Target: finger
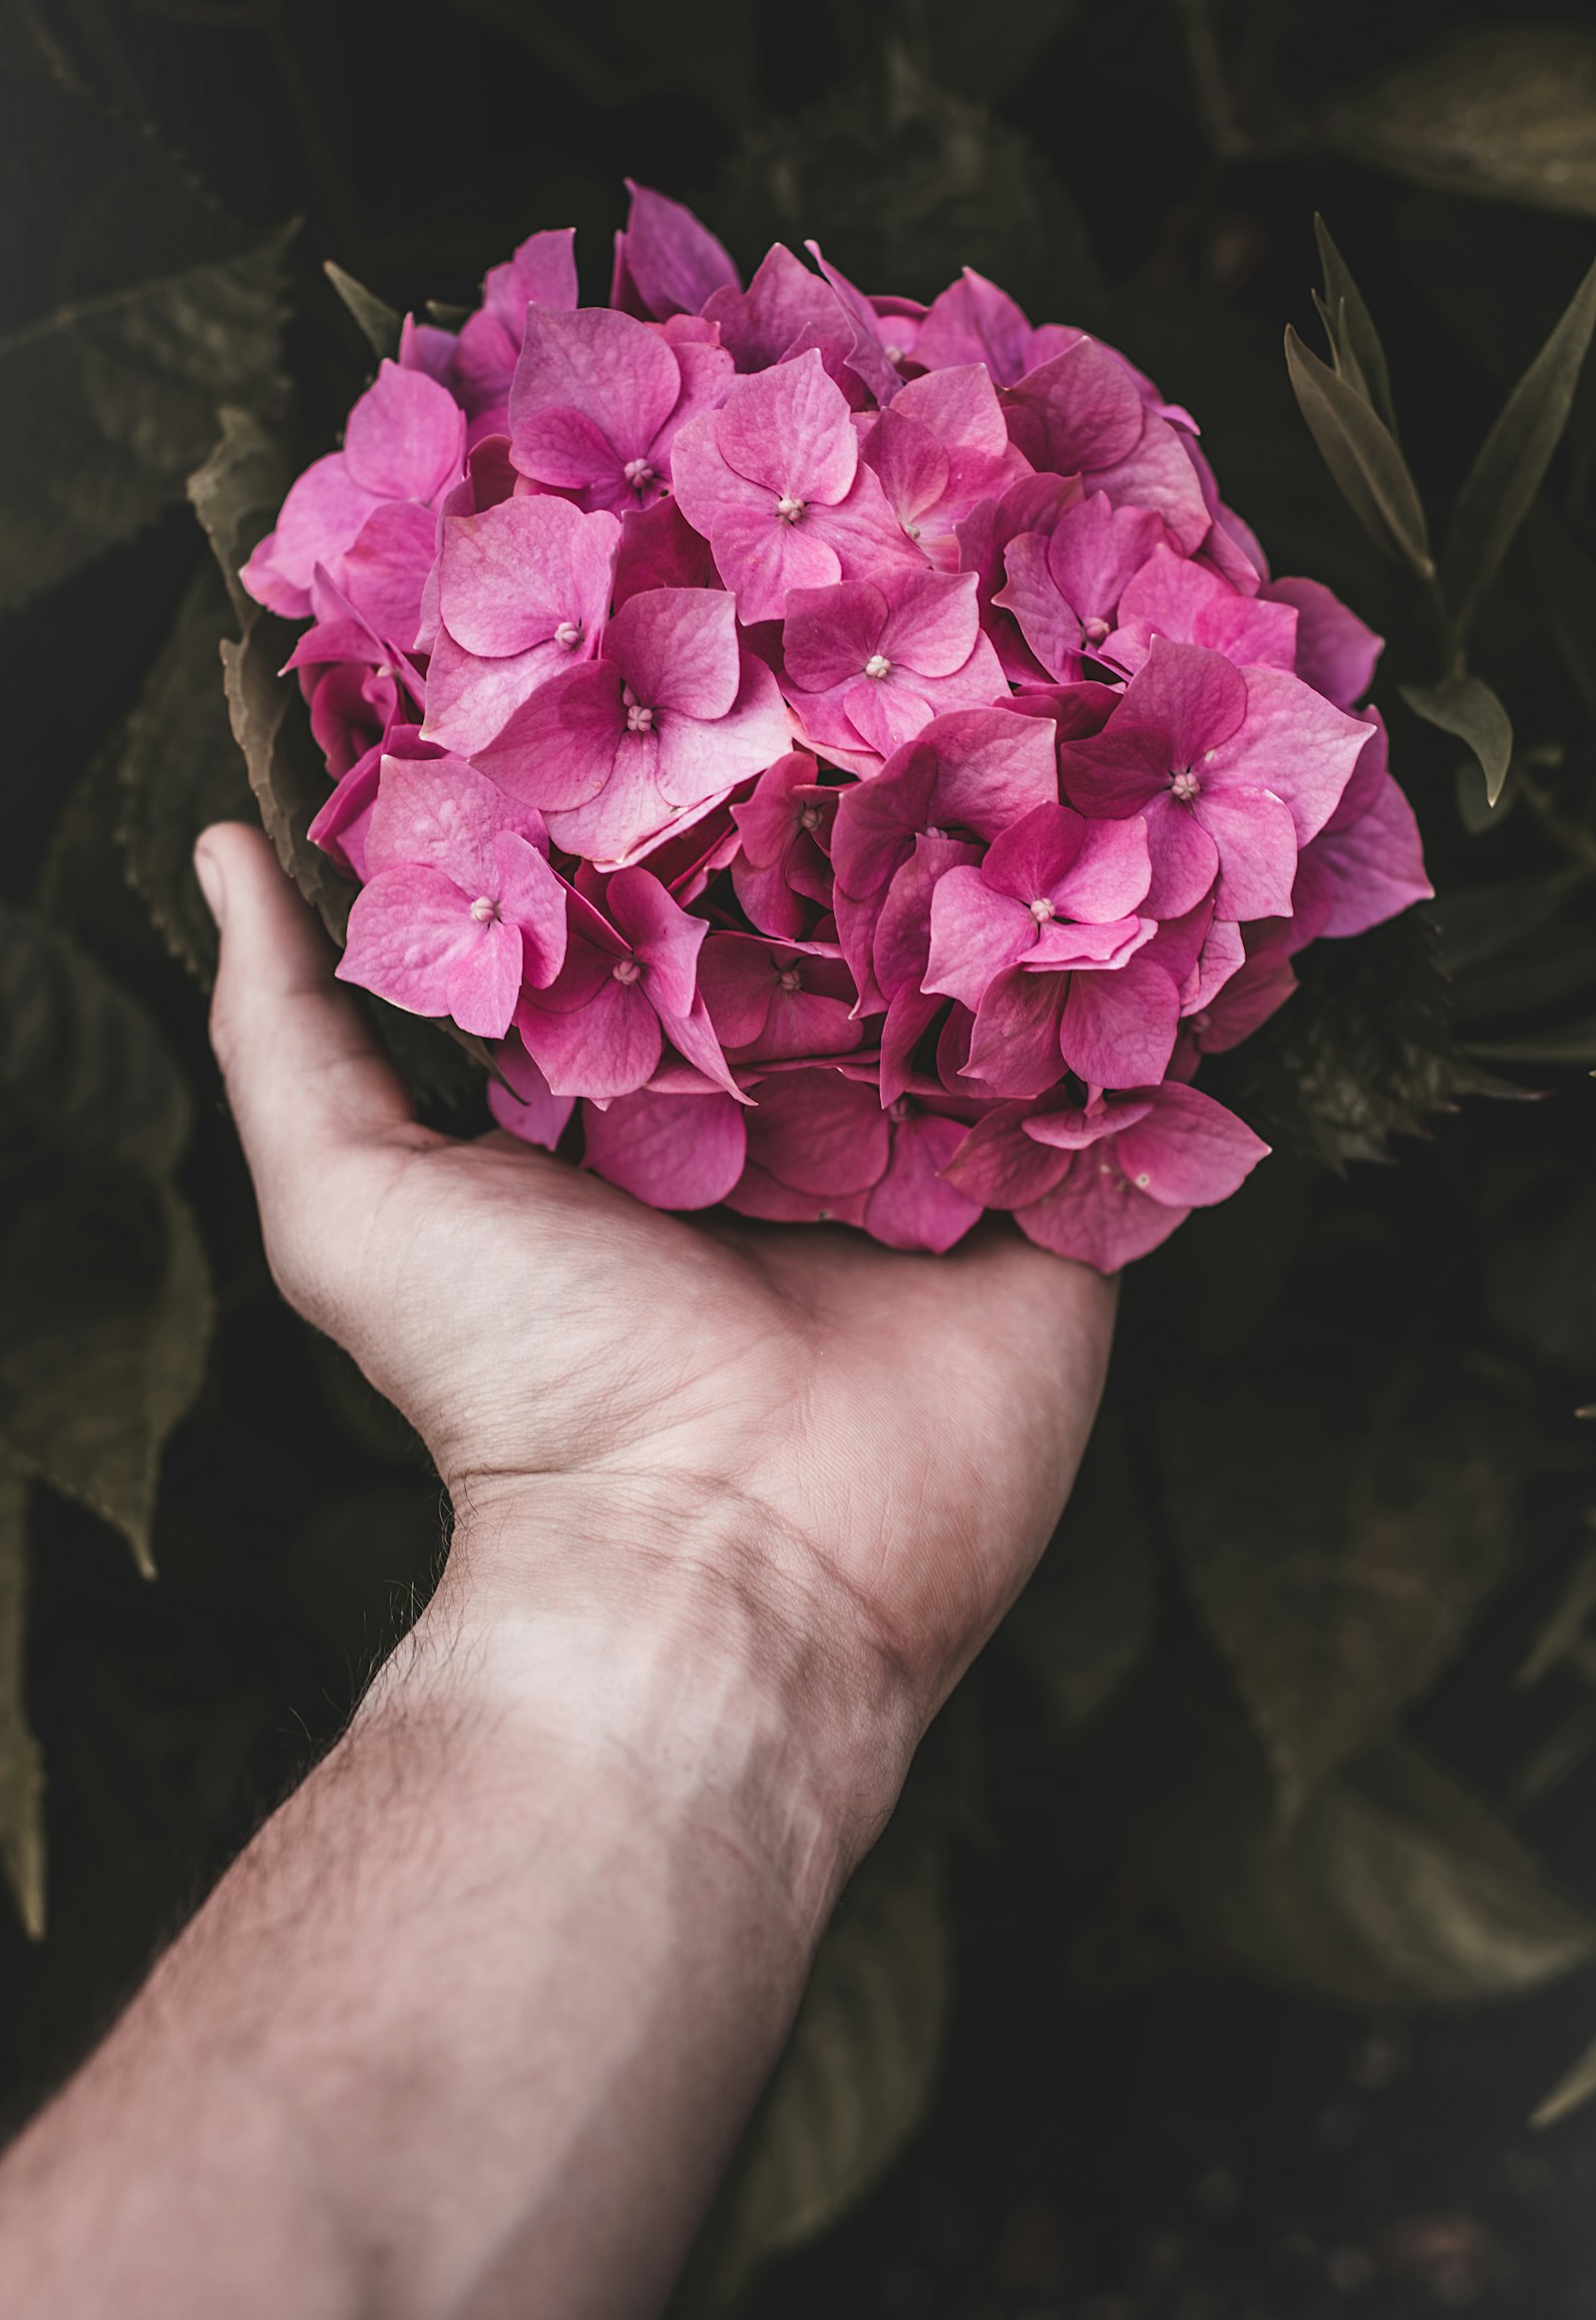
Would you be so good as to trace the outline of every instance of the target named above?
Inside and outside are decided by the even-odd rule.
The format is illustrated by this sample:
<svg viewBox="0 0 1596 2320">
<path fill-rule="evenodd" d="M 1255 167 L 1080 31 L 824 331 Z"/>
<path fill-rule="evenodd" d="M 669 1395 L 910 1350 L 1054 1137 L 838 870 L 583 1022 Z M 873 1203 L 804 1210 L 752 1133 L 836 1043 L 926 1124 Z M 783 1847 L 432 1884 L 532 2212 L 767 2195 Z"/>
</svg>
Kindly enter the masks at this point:
<svg viewBox="0 0 1596 2320">
<path fill-rule="evenodd" d="M 263 1209 L 326 1195 L 329 1165 L 401 1130 L 414 1119 L 408 1097 L 352 996 L 332 980 L 333 951 L 322 929 L 281 872 L 263 832 L 224 822 L 207 828 L 196 846 L 196 872 L 220 931 L 220 954 L 211 1009 L 211 1037 L 234 1118 Z"/>
</svg>

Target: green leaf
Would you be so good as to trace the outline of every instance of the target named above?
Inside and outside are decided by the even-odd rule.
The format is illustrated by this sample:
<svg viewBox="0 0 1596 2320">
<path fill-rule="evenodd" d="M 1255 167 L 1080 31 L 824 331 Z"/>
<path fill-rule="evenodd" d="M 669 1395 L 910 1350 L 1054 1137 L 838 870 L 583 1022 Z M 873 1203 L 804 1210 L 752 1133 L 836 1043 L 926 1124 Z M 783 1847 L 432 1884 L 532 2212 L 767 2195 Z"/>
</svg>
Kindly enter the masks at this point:
<svg viewBox="0 0 1596 2320">
<path fill-rule="evenodd" d="M 282 867 L 341 948 L 356 888 L 308 838 L 309 825 L 328 793 L 328 776 L 296 687 L 282 681 L 279 672 L 294 647 L 296 632 L 288 622 L 254 607 L 239 640 L 222 642 L 220 652 L 231 731 L 242 755 L 261 820 Z"/>
<path fill-rule="evenodd" d="M 25 1618 L 28 1575 L 27 1480 L 15 1466 L 0 1457 L 0 1861 L 26 1932 L 37 1941 L 45 1930 L 45 1835 L 42 1810 L 44 1778 L 39 1746 L 27 1722 L 25 1702 Z"/>
<path fill-rule="evenodd" d="M 1596 214 L 1596 143 L 1590 131 L 1596 112 L 1596 34 L 1579 25 L 1544 26 L 1514 20 L 1459 34 L 1384 77 L 1332 112 L 1325 126 L 1333 141 L 1356 158 L 1433 188 L 1588 215 Z"/>
<path fill-rule="evenodd" d="M 1507 712 L 1493 690 L 1474 675 L 1454 674 L 1428 686 L 1403 684 L 1397 689 L 1410 709 L 1423 720 L 1467 744 L 1477 760 L 1485 781 L 1487 804 L 1494 806 L 1502 791 L 1511 762 L 1513 731 Z"/>
<path fill-rule="evenodd" d="M 1365 530 L 1385 553 L 1425 580 L 1433 576 L 1426 524 L 1417 492 L 1398 448 L 1385 422 L 1357 390 L 1307 348 L 1289 325 L 1286 334 L 1287 369 L 1303 415 L 1338 486 Z"/>
<path fill-rule="evenodd" d="M 202 464 L 187 480 L 187 493 L 217 562 L 240 625 L 254 617 L 259 608 L 243 589 L 238 575 L 256 545 L 273 524 L 292 477 L 279 439 L 253 411 L 224 405 L 215 414 L 220 430 Z"/>
<path fill-rule="evenodd" d="M 281 395 L 277 356 L 284 233 L 240 255 L 66 303 L 0 339 L 0 441 L 9 447 L 0 470 L 0 611 L 17 607 L 105 549 L 136 534 L 182 494 L 185 480 L 213 442 L 217 404 L 269 405 Z"/>
<path fill-rule="evenodd" d="M 0 1449 L 25 1471 L 84 1504 L 126 1536 L 142 1571 L 152 1576 L 151 1528 L 162 1450 L 203 1381 L 213 1312 L 207 1265 L 192 1214 L 173 1189 L 132 1177 L 91 1174 L 61 1178 L 19 1200 L 12 1186 L 0 1252 Z"/>
<path fill-rule="evenodd" d="M 1587 1628 L 1596 1607 L 1596 1544 L 1587 1546 L 1573 1563 L 1557 1605 L 1537 1635 L 1514 1680 L 1520 1688 L 1529 1688 L 1542 1681 L 1557 1665 L 1570 1660 L 1595 1674 Z"/>
<path fill-rule="evenodd" d="M 948 1999 L 951 1948 L 946 1896 L 947 1832 L 911 1807 L 901 1811 L 855 1876 L 824 1939 L 786 2053 L 755 2117 L 692 2265 L 680 2307 L 687 2312 L 724 2312 L 767 2261 L 815 2236 L 864 2196 L 898 2155 L 927 2113 L 940 2056 Z"/>
<path fill-rule="evenodd" d="M 1585 1017 L 1573 1023 L 1509 1037 L 1468 1040 L 1466 1052 L 1485 1061 L 1525 1064 L 1596 1066 L 1596 1017 Z"/>
<path fill-rule="evenodd" d="M 1594 263 L 1542 348 L 1518 382 L 1479 451 L 1460 491 L 1441 561 L 1442 590 L 1452 610 L 1457 635 L 1464 635 L 1507 549 L 1531 507 L 1565 427 L 1596 322 L 1596 267 Z"/>
<path fill-rule="evenodd" d="M 355 277 L 329 258 L 323 261 L 323 270 L 329 282 L 360 329 L 378 358 L 398 359 L 403 319 L 398 311 L 367 288 Z"/>
<path fill-rule="evenodd" d="M 1016 1602 L 1001 1630 L 1036 1684 L 1061 1734 L 1068 1735 L 1101 1712 L 1148 1647 L 1157 1607 L 1156 1545 L 1139 1496 L 1124 1429 L 1107 1416 L 1100 1419 L 1063 1517 L 1031 1583 Z"/>
<path fill-rule="evenodd" d="M 128 876 L 171 952 L 207 984 L 213 974 L 216 955 L 215 927 L 194 875 L 192 847 L 202 829 L 216 820 L 247 818 L 253 809 L 244 768 L 232 736 L 221 678 L 220 645 L 232 630 L 232 609 L 218 570 L 206 560 L 184 597 L 173 632 L 153 666 L 121 738 L 116 771 L 122 797 L 118 836 L 125 851 Z"/>
<path fill-rule="evenodd" d="M 1314 223 L 1324 280 L 1324 297 L 1317 300 L 1337 357 L 1336 367 L 1369 401 L 1396 441 L 1397 430 L 1384 346 L 1360 290 L 1323 217 L 1316 212 Z"/>
<path fill-rule="evenodd" d="M 1163 1436 L 1169 1513 L 1187 1585 L 1247 1704 L 1274 1775 L 1280 1821 L 1289 1825 L 1330 1772 L 1386 1731 L 1451 1655 L 1468 1621 L 1505 1572 L 1513 1542 L 1512 1500 L 1506 1477 L 1478 1432 L 1459 1417 L 1393 1411 L 1377 1426 L 1367 1405 L 1294 1401 L 1283 1394 L 1241 1391 L 1217 1398 L 1186 1393 L 1170 1405 Z"/>
<path fill-rule="evenodd" d="M 1238 1733 L 1218 1735 L 1194 1764 L 1168 1787 L 1132 1834 L 1132 1868 L 1144 1890 L 1170 1910 L 1195 1942 L 1216 1960 L 1273 1982 L 1358 2008 L 1459 2005 L 1523 1994 L 1596 1958 L 1596 1922 L 1555 1883 L 1507 1825 L 1448 1771 L 1408 1741 L 1393 1739 L 1353 1762 L 1320 1789 L 1284 1841 L 1275 1830 L 1267 1780 Z"/>
<path fill-rule="evenodd" d="M 0 902 L 0 1156 L 8 1156 L 18 1142 L 70 1156 L 77 1164 L 127 1168 L 149 1178 L 163 1177 L 174 1167 L 188 1139 L 193 1115 L 187 1087 L 150 1017 L 60 931 L 34 915 Z"/>
</svg>

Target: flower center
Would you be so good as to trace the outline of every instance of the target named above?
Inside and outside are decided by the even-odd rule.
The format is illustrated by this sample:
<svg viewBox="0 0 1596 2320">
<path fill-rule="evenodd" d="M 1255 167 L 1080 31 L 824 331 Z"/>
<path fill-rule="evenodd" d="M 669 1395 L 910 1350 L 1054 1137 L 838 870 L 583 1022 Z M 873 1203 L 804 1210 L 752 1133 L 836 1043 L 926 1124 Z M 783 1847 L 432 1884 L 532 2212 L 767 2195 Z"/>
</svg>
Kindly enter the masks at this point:
<svg viewBox="0 0 1596 2320">
<path fill-rule="evenodd" d="M 629 985 L 637 979 L 640 971 L 639 965 L 635 959 L 627 958 L 616 963 L 611 969 L 613 978 L 622 985 Z"/>
<path fill-rule="evenodd" d="M 554 641 L 565 649 L 572 650 L 583 641 L 584 631 L 581 622 L 567 620 L 560 623 L 554 634 Z"/>
<path fill-rule="evenodd" d="M 630 733 L 648 733 L 654 730 L 654 709 L 638 704 L 629 687 L 623 687 L 622 698 L 626 713 L 626 730 Z"/>
<path fill-rule="evenodd" d="M 785 495 L 778 500 L 775 513 L 778 519 L 790 525 L 796 525 L 804 515 L 806 503 L 802 500 Z"/>
<path fill-rule="evenodd" d="M 1109 622 L 1101 617 L 1092 617 L 1084 623 L 1082 632 L 1084 641 L 1090 644 L 1101 643 L 1109 633 Z"/>
<path fill-rule="evenodd" d="M 891 660 L 878 651 L 867 660 L 863 672 L 866 677 L 878 681 L 888 676 L 892 667 Z"/>
<path fill-rule="evenodd" d="M 802 987 L 800 973 L 798 967 L 787 967 L 779 972 L 777 979 L 778 987 L 785 992 L 798 992 Z"/>
<path fill-rule="evenodd" d="M 1179 802 L 1190 803 L 1200 794 L 1201 785 L 1193 772 L 1188 767 L 1172 774 L 1170 784 L 1171 795 Z"/>
<path fill-rule="evenodd" d="M 821 809 L 817 805 L 809 804 L 804 807 L 799 815 L 798 826 L 801 831 L 812 831 L 819 827 L 822 819 Z"/>
<path fill-rule="evenodd" d="M 899 1097 L 888 1108 L 889 1117 L 895 1121 L 902 1122 L 909 1116 L 910 1108 L 907 1098 Z"/>
<path fill-rule="evenodd" d="M 473 922 L 479 925 L 485 925 L 496 922 L 499 918 L 499 906 L 494 899 L 481 895 L 471 903 L 469 914 Z"/>
<path fill-rule="evenodd" d="M 1055 917 L 1054 907 L 1049 900 L 1043 897 L 1039 897 L 1032 900 L 1028 906 L 1029 911 L 1038 927 L 1051 921 Z"/>
<path fill-rule="evenodd" d="M 623 479 L 632 489 L 640 494 L 659 480 L 655 471 L 645 459 L 639 457 L 626 462 L 623 468 Z"/>
</svg>

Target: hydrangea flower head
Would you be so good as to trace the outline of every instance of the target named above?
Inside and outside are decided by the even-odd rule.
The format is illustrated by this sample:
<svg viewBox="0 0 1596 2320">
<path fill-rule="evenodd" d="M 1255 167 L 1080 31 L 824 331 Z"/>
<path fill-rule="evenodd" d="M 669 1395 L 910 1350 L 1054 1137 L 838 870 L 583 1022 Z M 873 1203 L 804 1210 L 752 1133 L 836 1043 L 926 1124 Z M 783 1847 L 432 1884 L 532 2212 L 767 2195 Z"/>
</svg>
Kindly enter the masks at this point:
<svg viewBox="0 0 1596 2320">
<path fill-rule="evenodd" d="M 1033 323 L 1001 288 L 967 268 L 929 307 L 853 283 L 815 246 L 770 249 L 745 282 L 721 241 L 675 199 L 633 185 L 605 305 L 581 306 L 572 233 L 542 229 L 492 269 L 459 331 L 413 322 L 349 415 L 342 445 L 305 470 L 242 576 L 259 602 L 306 625 L 290 658 L 331 783 L 309 834 L 355 886 L 341 978 L 495 1045 L 489 1105 L 500 1126 L 654 1206 L 859 1229 L 890 1248 L 945 1252 L 996 1210 L 1041 1248 L 1112 1273 L 1239 1188 L 1266 1148 L 1203 1084 L 1216 1057 L 1295 999 L 1297 956 L 1314 941 L 1352 938 L 1428 894 L 1418 833 L 1368 697 L 1381 640 L 1313 577 L 1272 577 L 1257 537 L 1224 502 L 1189 415 L 1115 350 L 1067 323 Z"/>
</svg>

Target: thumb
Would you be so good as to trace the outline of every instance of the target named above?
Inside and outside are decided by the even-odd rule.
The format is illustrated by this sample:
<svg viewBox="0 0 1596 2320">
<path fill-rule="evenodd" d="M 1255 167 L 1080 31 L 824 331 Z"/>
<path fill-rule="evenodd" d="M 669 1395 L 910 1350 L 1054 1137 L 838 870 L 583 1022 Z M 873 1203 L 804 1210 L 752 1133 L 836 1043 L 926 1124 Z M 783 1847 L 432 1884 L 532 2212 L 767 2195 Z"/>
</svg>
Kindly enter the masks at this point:
<svg viewBox="0 0 1596 2320">
<path fill-rule="evenodd" d="M 210 1014 L 210 1035 L 269 1237 L 306 1203 L 326 1204 L 333 1165 L 406 1129 L 418 1137 L 408 1096 L 352 996 L 333 981 L 334 951 L 320 925 L 284 876 L 262 831 L 224 822 L 204 830 L 195 850 L 196 874 L 220 932 L 220 953 Z"/>
</svg>

